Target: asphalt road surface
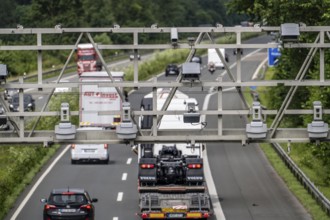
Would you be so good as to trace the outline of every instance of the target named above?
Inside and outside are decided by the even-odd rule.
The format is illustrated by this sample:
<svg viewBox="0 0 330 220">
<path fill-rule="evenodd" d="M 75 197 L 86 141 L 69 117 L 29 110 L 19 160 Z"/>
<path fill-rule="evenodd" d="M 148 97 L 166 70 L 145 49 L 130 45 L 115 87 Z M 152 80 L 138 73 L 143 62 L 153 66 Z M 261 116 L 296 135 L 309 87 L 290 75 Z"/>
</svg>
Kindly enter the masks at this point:
<svg viewBox="0 0 330 220">
<path fill-rule="evenodd" d="M 43 204 L 39 200 L 47 197 L 52 188 L 73 187 L 81 187 L 87 189 L 93 198 L 98 198 L 99 202 L 95 204 L 96 210 L 96 219 L 105 220 L 129 220 L 140 219 L 134 214 L 138 211 L 137 174 L 137 157 L 131 150 L 129 146 L 123 145 L 113 145 L 109 148 L 111 164 L 107 165 L 85 164 L 71 165 L 69 147 L 63 146 L 56 156 L 49 163 L 36 178 L 34 183 L 27 187 L 18 200 L 14 208 L 5 219 L 30 220 L 42 219 Z M 207 154 L 217 194 L 211 196 L 220 202 L 226 220 L 267 219 L 291 219 L 311 219 L 309 215 L 287 188 L 283 182 L 274 171 L 257 145 L 253 144 L 244 147 L 236 143 L 218 143 L 207 144 Z M 242 80 L 250 79 L 259 65 L 267 57 L 266 50 L 252 50 L 245 50 L 243 56 L 247 56 L 242 64 Z M 201 107 L 205 102 L 209 102 L 208 109 L 217 109 L 216 95 L 212 95 L 212 88 L 184 88 L 184 92 L 197 99 Z M 235 90 L 231 88 L 224 88 L 224 109 L 243 109 L 242 104 Z M 238 116 L 225 116 L 224 121 L 224 127 L 231 128 L 245 127 L 246 118 Z M 229 77 L 220 70 L 211 75 L 206 69 L 206 58 L 203 58 L 203 67 L 202 80 L 216 80 L 221 73 L 225 82 Z M 138 109 L 141 98 L 151 90 L 141 89 L 129 96 L 132 107 Z M 53 162 L 53 166 L 29 197 L 29 192 L 40 177 Z M 208 128 L 216 128 L 217 117 L 206 117 Z M 228 51 L 232 72 L 236 75 L 235 64 L 235 59 L 232 55 L 232 51 Z M 161 76 L 158 80 L 169 80 L 174 78 Z M 262 37 L 253 40 L 258 42 L 269 39 Z M 220 220 L 220 216 L 213 216 L 209 220 Z M 26 197 L 27 201 L 24 206 L 19 206 Z"/>
</svg>

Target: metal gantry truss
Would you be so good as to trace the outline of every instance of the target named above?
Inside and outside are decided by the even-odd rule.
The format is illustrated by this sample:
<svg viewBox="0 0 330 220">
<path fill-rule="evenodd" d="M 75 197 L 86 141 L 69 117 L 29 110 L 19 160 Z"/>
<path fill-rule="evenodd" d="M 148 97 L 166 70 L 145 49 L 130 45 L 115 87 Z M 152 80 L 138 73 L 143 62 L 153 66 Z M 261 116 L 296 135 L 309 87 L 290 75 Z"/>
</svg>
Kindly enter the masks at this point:
<svg viewBox="0 0 330 220">
<path fill-rule="evenodd" d="M 261 33 L 280 32 L 280 27 L 225 27 L 221 26 L 213 27 L 176 27 L 177 34 L 189 34 L 198 35 L 197 39 L 182 40 L 172 43 L 170 37 L 168 43 L 158 44 L 139 44 L 139 34 L 163 34 L 170 35 L 172 28 L 168 27 L 132 28 L 111 27 L 107 28 L 61 28 L 57 26 L 53 28 L 42 28 L 0 29 L 0 38 L 4 35 L 36 35 L 37 41 L 35 45 L 22 45 L 22 41 L 15 45 L 0 45 L 0 51 L 37 51 L 38 76 L 36 83 L 26 83 L 20 78 L 19 82 L 2 84 L 1 88 L 19 88 L 21 100 L 23 96 L 24 89 L 35 89 L 37 93 L 45 93 L 43 89 L 52 89 L 45 102 L 40 112 L 23 112 L 23 108 L 18 112 L 9 112 L 2 98 L 0 100 L 6 110 L 5 114 L 8 118 L 17 117 L 19 121 L 19 125 L 14 124 L 14 131 L 0 131 L 0 143 L 105 143 L 128 143 L 117 138 L 115 131 L 111 130 L 95 131 L 78 131 L 74 140 L 57 140 L 53 131 L 38 131 L 34 129 L 42 116 L 50 116 L 59 117 L 60 112 L 51 112 L 45 111 L 49 101 L 56 87 L 65 87 L 78 88 L 82 82 L 61 83 L 60 80 L 83 35 L 93 44 L 110 79 L 112 79 L 111 71 L 107 66 L 99 50 L 133 50 L 135 54 L 140 50 L 173 49 L 191 49 L 186 61 L 189 62 L 197 49 L 205 49 L 216 48 L 218 55 L 224 64 L 231 81 L 227 82 L 220 80 L 216 82 L 208 82 L 202 81 L 186 82 L 182 81 L 181 76 L 171 83 L 158 81 L 139 81 L 138 60 L 134 60 L 134 80 L 121 82 L 98 82 L 98 86 L 107 86 L 111 85 L 116 88 L 123 100 L 124 96 L 119 88 L 138 88 L 149 87 L 153 89 L 154 107 L 157 102 L 156 88 L 173 88 L 161 111 L 132 111 L 132 116 L 153 115 L 154 126 L 159 123 L 163 115 L 185 113 L 178 111 L 167 111 L 168 106 L 176 90 L 183 87 L 213 87 L 217 89 L 218 110 L 200 110 L 201 115 L 218 115 L 218 127 L 214 129 L 205 128 L 199 131 L 185 131 L 179 130 L 159 131 L 156 126 L 149 130 L 140 130 L 137 138 L 130 142 L 139 143 L 172 142 L 219 142 L 223 141 L 232 142 L 310 142 L 306 128 L 278 128 L 284 115 L 314 114 L 312 109 L 287 109 L 296 91 L 299 86 L 330 86 L 330 81 L 325 78 L 324 50 L 330 48 L 330 44 L 325 41 L 325 34 L 330 39 L 330 26 L 299 26 L 300 33 L 309 32 L 317 35 L 314 43 L 297 42 L 244 44 L 241 39 L 242 33 Z M 275 48 L 280 46 L 287 48 L 309 48 L 310 51 L 295 80 L 284 80 L 260 81 L 256 80 L 242 81 L 241 64 L 241 54 L 237 52 L 237 73 L 235 78 L 218 48 L 251 49 Z M 250 110 L 242 94 L 242 87 L 259 86 L 277 86 L 280 85 L 290 87 L 287 96 L 279 110 L 263 110 L 262 115 L 276 115 L 265 139 L 247 139 L 245 128 L 239 129 L 225 129 L 222 125 L 222 117 L 226 115 L 234 115 L 247 116 L 251 114 Z M 57 79 L 54 83 L 44 83 L 43 79 L 42 58 L 42 52 L 51 50 L 72 50 Z M 126 34 L 133 36 L 133 42 L 129 44 L 96 45 L 91 34 L 97 33 Z M 240 110 L 223 110 L 222 87 L 234 87 L 240 95 L 245 108 Z M 42 43 L 42 35 L 50 35 L 80 34 L 74 45 L 46 45 Z M 304 77 L 317 50 L 320 50 L 320 75 L 319 80 L 305 80 Z M 234 34 L 236 38 L 236 43 L 216 44 L 212 36 L 215 34 Z M 30 131 L 26 131 L 24 121 L 25 117 L 39 117 Z M 99 112 L 99 114 L 120 114 L 120 112 Z M 323 114 L 330 114 L 330 109 L 324 109 Z M 72 111 L 70 115 L 79 115 L 79 111 Z M 201 42 L 206 35 L 209 42 Z M 329 136 L 321 141 L 330 141 Z M 23 100 L 19 105 L 23 106 Z"/>
</svg>

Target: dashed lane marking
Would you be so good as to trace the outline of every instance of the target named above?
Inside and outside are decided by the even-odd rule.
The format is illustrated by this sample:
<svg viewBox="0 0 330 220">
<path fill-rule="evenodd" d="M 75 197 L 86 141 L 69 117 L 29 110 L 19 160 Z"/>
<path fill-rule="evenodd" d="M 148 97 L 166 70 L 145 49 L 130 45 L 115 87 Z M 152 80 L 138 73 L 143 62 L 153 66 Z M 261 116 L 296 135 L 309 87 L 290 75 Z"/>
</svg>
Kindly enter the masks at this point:
<svg viewBox="0 0 330 220">
<path fill-rule="evenodd" d="M 123 192 L 119 192 L 117 196 L 117 202 L 118 202 L 122 201 L 123 197 Z"/>
</svg>

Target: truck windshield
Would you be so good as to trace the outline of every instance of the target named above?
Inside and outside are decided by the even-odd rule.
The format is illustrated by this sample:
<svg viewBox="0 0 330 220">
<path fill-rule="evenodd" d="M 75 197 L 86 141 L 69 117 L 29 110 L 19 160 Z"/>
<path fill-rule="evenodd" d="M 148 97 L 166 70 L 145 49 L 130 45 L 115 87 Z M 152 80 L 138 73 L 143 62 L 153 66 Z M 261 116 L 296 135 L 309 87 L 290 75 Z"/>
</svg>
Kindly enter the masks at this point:
<svg viewBox="0 0 330 220">
<path fill-rule="evenodd" d="M 93 55 L 82 55 L 81 57 L 80 55 L 78 59 L 82 61 L 95 60 L 95 56 Z"/>
</svg>

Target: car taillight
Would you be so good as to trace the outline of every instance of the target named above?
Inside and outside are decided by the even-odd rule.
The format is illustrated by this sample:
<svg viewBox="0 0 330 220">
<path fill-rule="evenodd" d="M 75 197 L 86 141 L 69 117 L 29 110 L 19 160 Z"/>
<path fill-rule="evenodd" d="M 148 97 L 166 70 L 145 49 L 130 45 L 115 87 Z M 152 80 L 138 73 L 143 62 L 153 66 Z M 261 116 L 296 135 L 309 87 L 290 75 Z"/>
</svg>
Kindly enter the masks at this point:
<svg viewBox="0 0 330 220">
<path fill-rule="evenodd" d="M 92 208 L 92 206 L 88 204 L 89 205 L 83 205 L 79 208 L 84 209 L 91 210 Z"/>
<path fill-rule="evenodd" d="M 142 213 L 141 216 L 142 219 L 148 218 L 148 214 L 146 213 Z"/>
<path fill-rule="evenodd" d="M 108 144 L 104 144 L 104 149 L 108 149 Z"/>
<path fill-rule="evenodd" d="M 57 206 L 53 205 L 46 204 L 44 207 L 45 210 L 53 209 L 57 208 L 55 207 Z"/>
<path fill-rule="evenodd" d="M 153 164 L 142 164 L 139 166 L 143 169 L 153 169 L 155 165 Z"/>
<path fill-rule="evenodd" d="M 71 149 L 75 149 L 75 144 L 72 144 L 71 147 Z"/>
<path fill-rule="evenodd" d="M 203 213 L 203 218 L 207 218 L 210 217 L 209 213 Z"/>
<path fill-rule="evenodd" d="M 202 168 L 202 164 L 188 164 L 188 168 L 191 169 L 198 169 Z"/>
</svg>

